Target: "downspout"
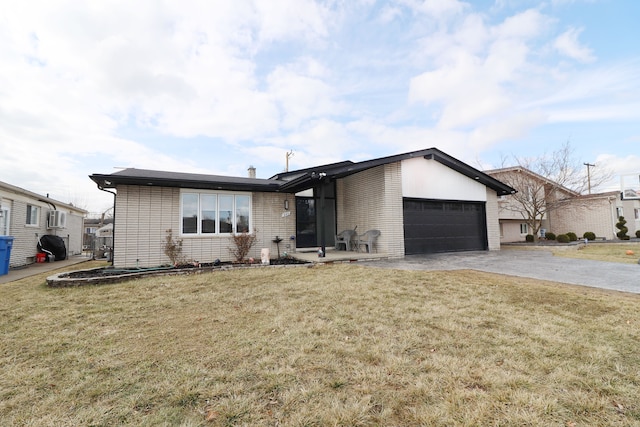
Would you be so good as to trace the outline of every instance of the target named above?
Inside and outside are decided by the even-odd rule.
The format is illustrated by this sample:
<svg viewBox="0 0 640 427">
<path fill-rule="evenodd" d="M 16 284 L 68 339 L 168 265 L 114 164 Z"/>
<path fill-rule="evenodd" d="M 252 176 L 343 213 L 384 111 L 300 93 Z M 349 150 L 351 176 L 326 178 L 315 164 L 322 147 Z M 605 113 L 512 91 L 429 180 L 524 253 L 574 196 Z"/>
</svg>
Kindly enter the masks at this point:
<svg viewBox="0 0 640 427">
<path fill-rule="evenodd" d="M 114 262 L 115 256 L 114 258 L 115 246 L 115 237 L 116 203 L 116 197 L 117 193 L 107 190 L 100 185 L 98 185 L 98 189 L 105 192 L 109 193 L 113 195 L 113 225 L 112 232 L 113 246 L 111 249 L 111 266 L 114 266 Z"/>
<path fill-rule="evenodd" d="M 617 215 L 616 208 L 617 208 L 613 202 L 618 200 L 616 199 L 618 198 L 610 197 L 608 199 L 610 206 L 610 212 L 612 220 L 610 224 L 611 225 L 612 235 L 612 239 L 615 240 L 616 234 L 616 229 L 615 225 L 617 222 Z"/>
</svg>

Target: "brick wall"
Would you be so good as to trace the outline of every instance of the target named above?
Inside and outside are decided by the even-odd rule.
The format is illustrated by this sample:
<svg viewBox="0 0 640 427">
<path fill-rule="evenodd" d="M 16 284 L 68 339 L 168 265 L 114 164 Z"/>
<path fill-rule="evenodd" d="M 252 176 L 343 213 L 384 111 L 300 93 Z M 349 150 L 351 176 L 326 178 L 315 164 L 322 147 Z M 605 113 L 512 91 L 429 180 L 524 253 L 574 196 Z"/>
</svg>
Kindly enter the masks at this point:
<svg viewBox="0 0 640 427">
<path fill-rule="evenodd" d="M 562 207 L 549 213 L 548 218 L 548 230 L 556 234 L 563 234 L 569 232 L 575 232 L 580 238 L 587 231 L 593 232 L 599 237 L 605 237 L 608 239 L 615 239 L 615 208 L 616 204 L 615 199 L 611 199 L 606 197 L 601 198 L 577 199 Z"/>
<path fill-rule="evenodd" d="M 114 239 L 114 265 L 120 267 L 145 266 L 155 266 L 170 263 L 163 251 L 168 229 L 172 230 L 174 238 L 181 238 L 183 242 L 183 255 L 188 259 L 203 262 L 213 262 L 216 258 L 225 261 L 233 260 L 228 249 L 233 245 L 229 235 L 211 236 L 180 236 L 180 189 L 174 188 L 127 186 L 119 186 L 117 194 Z M 295 235 L 295 203 L 291 195 L 276 193 L 252 193 L 252 216 L 253 226 L 257 233 L 258 241 L 248 256 L 260 259 L 260 248 L 270 248 L 272 259 L 277 256 L 276 244 L 271 241 L 277 236 L 284 238 L 279 247 L 282 253 L 286 250 L 286 245 L 294 242 L 288 240 L 290 235 Z M 288 197 L 290 201 L 290 215 L 284 215 L 284 200 Z"/>
<path fill-rule="evenodd" d="M 487 187 L 486 190 L 486 209 L 485 207 L 486 215 L 487 230 L 488 250 L 500 250 L 500 229 L 499 218 L 498 197 L 496 191 L 493 190 Z"/>
<path fill-rule="evenodd" d="M 352 229 L 357 225 L 357 232 L 361 234 L 370 229 L 377 229 L 381 231 L 376 247 L 377 251 L 385 253 L 392 257 L 404 257 L 403 211 L 402 194 L 401 163 L 397 162 L 370 169 L 338 180 L 336 185 L 337 199 L 337 230 Z"/>
</svg>

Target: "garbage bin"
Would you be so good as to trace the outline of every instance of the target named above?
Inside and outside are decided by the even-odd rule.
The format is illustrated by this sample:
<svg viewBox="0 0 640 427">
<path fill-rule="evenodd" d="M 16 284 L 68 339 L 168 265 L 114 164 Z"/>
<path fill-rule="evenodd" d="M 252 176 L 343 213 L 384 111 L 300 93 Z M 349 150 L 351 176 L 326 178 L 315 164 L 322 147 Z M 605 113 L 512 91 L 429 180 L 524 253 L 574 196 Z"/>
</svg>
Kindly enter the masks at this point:
<svg viewBox="0 0 640 427">
<path fill-rule="evenodd" d="M 0 236 L 0 276 L 8 274 L 10 260 L 11 250 L 14 238 L 13 236 Z"/>
</svg>

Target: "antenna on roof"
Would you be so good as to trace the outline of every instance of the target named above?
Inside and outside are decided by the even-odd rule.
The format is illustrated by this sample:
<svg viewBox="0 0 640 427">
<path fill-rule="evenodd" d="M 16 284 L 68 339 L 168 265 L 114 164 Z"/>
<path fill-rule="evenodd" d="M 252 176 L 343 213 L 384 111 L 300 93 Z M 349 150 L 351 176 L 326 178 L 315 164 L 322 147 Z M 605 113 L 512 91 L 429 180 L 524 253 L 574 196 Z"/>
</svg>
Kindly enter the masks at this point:
<svg viewBox="0 0 640 427">
<path fill-rule="evenodd" d="M 294 154 L 293 150 L 289 150 L 291 151 L 286 152 L 286 157 L 285 172 L 288 172 L 289 170 L 289 160 Z"/>
</svg>

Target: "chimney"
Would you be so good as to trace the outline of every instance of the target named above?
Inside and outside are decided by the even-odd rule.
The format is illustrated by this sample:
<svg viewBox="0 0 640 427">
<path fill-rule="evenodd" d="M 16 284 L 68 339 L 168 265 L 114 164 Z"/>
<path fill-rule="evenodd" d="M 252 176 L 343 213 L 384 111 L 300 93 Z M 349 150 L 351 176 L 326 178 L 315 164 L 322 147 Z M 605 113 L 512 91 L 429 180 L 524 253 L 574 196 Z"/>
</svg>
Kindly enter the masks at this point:
<svg viewBox="0 0 640 427">
<path fill-rule="evenodd" d="M 248 171 L 248 177 L 251 178 L 256 178 L 256 168 L 253 166 L 249 166 Z"/>
</svg>

